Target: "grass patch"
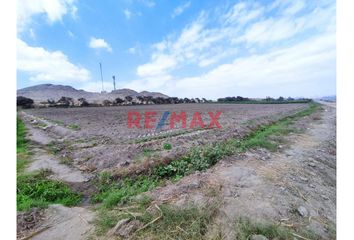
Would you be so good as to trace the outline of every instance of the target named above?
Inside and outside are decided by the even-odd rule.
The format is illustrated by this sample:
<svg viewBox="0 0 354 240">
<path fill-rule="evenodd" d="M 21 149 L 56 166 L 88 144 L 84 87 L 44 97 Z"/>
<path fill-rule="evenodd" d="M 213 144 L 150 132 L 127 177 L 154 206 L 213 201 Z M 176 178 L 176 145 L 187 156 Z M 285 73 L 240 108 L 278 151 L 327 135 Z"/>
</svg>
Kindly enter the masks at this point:
<svg viewBox="0 0 354 240">
<path fill-rule="evenodd" d="M 36 207 L 44 208 L 53 203 L 62 204 L 66 206 L 72 206 L 77 204 L 81 199 L 80 195 L 72 192 L 68 186 L 61 182 L 53 180 L 47 179 L 48 172 L 44 171 L 33 173 L 21 174 L 17 176 L 17 211 L 25 211 L 30 209 Z"/>
<path fill-rule="evenodd" d="M 166 150 L 171 150 L 172 149 L 172 145 L 169 143 L 164 143 L 163 145 L 163 149 Z"/>
<path fill-rule="evenodd" d="M 152 199 L 146 196 L 139 196 L 139 198 L 132 200 L 127 204 L 120 208 L 119 207 L 109 210 L 101 207 L 98 212 L 98 217 L 95 222 L 96 228 L 96 233 L 99 235 L 103 235 L 110 229 L 114 227 L 119 220 L 127 218 L 139 220 L 143 225 L 150 224 L 142 230 L 135 233 L 132 239 L 203 239 L 207 231 L 208 227 L 213 220 L 218 208 L 215 202 L 203 207 L 199 207 L 192 205 L 181 207 L 177 207 L 165 204 L 156 207 L 151 205 Z M 151 223 L 155 218 L 159 218 L 156 222 Z"/>
<path fill-rule="evenodd" d="M 61 152 L 64 148 L 64 146 L 59 144 L 60 143 L 56 143 L 55 141 L 50 142 L 48 145 L 47 143 L 47 148 L 49 152 L 50 153 L 54 155 L 56 155 Z"/>
<path fill-rule="evenodd" d="M 293 234 L 299 235 L 307 239 L 318 239 L 320 238 L 310 231 L 305 231 L 297 232 L 289 228 L 284 227 L 279 225 L 268 223 L 256 223 L 252 222 L 248 219 L 241 219 L 236 220 L 235 227 L 236 239 L 241 240 L 249 240 L 251 235 L 263 235 L 269 239 L 286 240 L 291 239 L 295 239 Z"/>
<path fill-rule="evenodd" d="M 69 124 L 71 125 L 67 125 L 67 128 L 74 130 L 79 130 L 82 128 L 77 124 Z"/>
<path fill-rule="evenodd" d="M 158 151 L 156 150 L 145 148 L 143 150 L 143 156 L 146 157 L 150 157 L 156 152 Z"/>
<path fill-rule="evenodd" d="M 154 214 L 146 212 L 141 216 L 136 218 L 145 224 L 149 223 L 159 215 L 162 217 L 159 220 L 150 225 L 142 231 L 136 233 L 136 239 L 203 239 L 207 232 L 209 226 L 212 222 L 217 211 L 217 208 L 215 204 L 205 207 L 198 207 L 193 205 L 185 207 L 176 207 L 164 204 L 159 206 L 159 210 Z"/>
<path fill-rule="evenodd" d="M 90 198 L 93 203 L 102 202 L 102 207 L 107 208 L 111 208 L 115 206 L 120 203 L 125 203 L 129 201 L 131 197 L 150 190 L 155 188 L 163 183 L 163 180 L 155 177 L 144 176 L 140 176 L 134 179 L 127 178 L 123 179 L 118 182 L 114 181 L 109 173 L 105 172 L 99 175 L 97 179 L 95 184 L 98 189 L 97 193 Z"/>
<path fill-rule="evenodd" d="M 71 158 L 67 157 L 61 157 L 60 160 L 61 165 L 62 164 L 69 165 L 69 166 L 73 164 L 73 160 Z"/>
<path fill-rule="evenodd" d="M 59 120 L 51 120 L 47 119 L 51 122 L 62 126 L 65 126 L 65 123 L 63 121 Z"/>
<path fill-rule="evenodd" d="M 44 123 L 37 123 L 36 126 L 40 128 L 46 128 L 48 125 Z"/>
<path fill-rule="evenodd" d="M 28 150 L 28 142 L 26 139 L 26 129 L 24 124 L 21 119 L 17 116 L 17 132 L 16 130 L 17 138 L 17 143 L 16 147 L 17 155 L 17 164 L 16 168 L 18 173 L 23 172 L 24 168 L 25 169 L 29 162 L 28 157 L 29 159 L 30 154 Z"/>
<path fill-rule="evenodd" d="M 97 235 L 102 235 L 106 233 L 110 229 L 114 227 L 117 223 L 119 221 L 125 218 L 131 218 L 133 213 L 137 213 L 137 215 L 141 215 L 148 207 L 152 200 L 150 197 L 143 195 L 138 198 L 139 199 L 130 200 L 128 205 L 121 209 L 117 208 L 113 209 L 109 209 L 100 207 L 97 212 L 98 216 L 95 220 L 96 232 Z"/>
<path fill-rule="evenodd" d="M 17 119 L 17 153 L 23 153 L 27 151 L 27 141 L 25 137 L 26 135 L 26 129 L 24 124 L 20 118 L 18 116 Z"/>
</svg>

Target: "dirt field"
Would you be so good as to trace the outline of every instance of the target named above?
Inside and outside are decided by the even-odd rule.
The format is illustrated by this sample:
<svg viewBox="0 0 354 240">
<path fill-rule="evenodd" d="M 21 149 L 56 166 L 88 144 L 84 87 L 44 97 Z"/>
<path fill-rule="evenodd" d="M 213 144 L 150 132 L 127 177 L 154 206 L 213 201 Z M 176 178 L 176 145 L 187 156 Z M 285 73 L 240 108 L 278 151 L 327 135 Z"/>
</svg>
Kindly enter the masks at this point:
<svg viewBox="0 0 354 240">
<path fill-rule="evenodd" d="M 146 210 L 165 204 L 182 207 L 194 204 L 201 207 L 216 201 L 218 206 L 216 214 L 202 239 L 240 239 L 236 236 L 235 219 L 246 218 L 255 223 L 264 222 L 300 232 L 300 235 L 291 235 L 293 239 L 335 239 L 336 217 L 336 112 L 335 105 L 323 105 L 321 110 L 299 119 L 291 127 L 295 130 L 288 134 L 277 136 L 276 140 L 279 145 L 276 151 L 272 152 L 262 148 L 253 149 L 221 159 L 217 164 L 207 170 L 190 174 L 175 183 L 170 182 L 145 193 L 152 201 Z M 20 112 L 21 118 L 25 121 L 29 138 L 33 141 L 32 152 L 32 162 L 26 171 L 48 168 L 53 171 L 52 178 L 68 183 L 75 190 L 81 192 L 90 191 L 93 177 L 103 170 L 125 170 L 128 174 L 135 173 L 130 171 L 149 167 L 148 162 L 157 162 L 164 159 L 172 159 L 185 153 L 194 146 L 203 146 L 236 137 L 240 138 L 260 125 L 266 124 L 309 107 L 305 104 L 263 105 L 248 105 L 185 104 L 179 105 L 139 106 L 99 108 L 47 109 L 33 109 Z M 90 237 L 95 240 L 94 220 L 99 213 L 95 212 L 95 205 L 90 204 L 85 197 L 79 207 L 70 208 L 54 204 L 42 213 L 41 219 L 33 229 L 36 234 L 32 239 L 86 239 Z M 223 112 L 220 118 L 221 129 L 178 129 L 174 132 L 169 130 L 167 126 L 153 135 L 151 130 L 138 129 L 128 129 L 126 121 L 128 111 L 155 111 L 159 113 L 166 111 L 186 111 L 189 118 L 194 111 L 201 111 L 203 118 L 210 111 L 221 110 Z M 313 238 L 301 236 L 302 231 L 309 231 L 315 234 Z M 98 239 L 113 239 L 110 232 Z M 172 149 L 164 149 L 165 142 L 171 144 Z M 141 238 L 137 237 L 132 239 L 145 239 L 144 234 Z M 112 208 L 110 214 L 116 214 Z M 22 234 L 28 236 L 28 231 Z"/>
<path fill-rule="evenodd" d="M 22 115 L 24 119 L 32 130 L 33 137 L 36 142 L 55 145 L 59 149 L 55 149 L 56 154 L 65 158 L 78 168 L 89 172 L 106 169 L 121 169 L 126 168 L 131 169 L 133 165 L 164 159 L 172 159 L 184 154 L 189 149 L 194 146 L 209 144 L 234 137 L 241 137 L 258 125 L 273 121 L 306 107 L 306 104 L 281 104 L 277 105 L 267 104 L 252 105 L 242 104 L 182 104 L 180 105 L 160 105 L 87 108 L 51 108 L 26 110 Z M 129 129 L 127 121 L 128 111 L 139 112 L 143 115 L 145 111 L 152 111 L 157 113 L 157 122 L 165 111 L 180 113 L 184 111 L 187 117 L 187 126 L 184 130 L 179 122 L 174 129 L 170 129 L 169 117 L 160 130 L 153 129 L 135 128 Z M 216 114 L 217 110 L 222 112 L 219 121 L 222 128 L 203 129 L 199 128 L 189 129 L 190 123 L 195 112 L 200 112 L 204 121 L 208 126 L 210 119 L 208 112 Z M 162 148 L 166 143 L 171 145 L 171 150 Z M 141 124 L 145 125 L 142 119 Z"/>
</svg>

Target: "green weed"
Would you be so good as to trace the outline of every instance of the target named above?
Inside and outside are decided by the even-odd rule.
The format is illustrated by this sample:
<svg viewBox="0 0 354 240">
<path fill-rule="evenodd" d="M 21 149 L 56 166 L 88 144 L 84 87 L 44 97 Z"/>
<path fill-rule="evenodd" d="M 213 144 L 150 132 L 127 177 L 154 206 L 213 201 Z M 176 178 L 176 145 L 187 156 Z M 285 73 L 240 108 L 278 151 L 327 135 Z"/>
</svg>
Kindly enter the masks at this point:
<svg viewBox="0 0 354 240">
<path fill-rule="evenodd" d="M 66 126 L 68 127 L 67 128 L 74 130 L 79 130 L 82 128 L 77 124 L 70 124 Z"/>
<path fill-rule="evenodd" d="M 47 179 L 47 173 L 43 171 L 34 173 L 20 174 L 17 178 L 17 207 L 18 211 L 25 211 L 31 208 L 35 207 L 46 208 L 49 204 L 58 203 L 68 206 L 72 206 L 78 203 L 81 199 L 80 195 L 72 192 L 68 186 L 61 182 L 54 180 Z"/>
<path fill-rule="evenodd" d="M 172 149 L 172 145 L 169 143 L 164 143 L 163 145 L 163 149 L 166 150 L 171 150 Z"/>
<path fill-rule="evenodd" d="M 106 179 L 105 181 L 100 180 L 97 184 L 98 192 L 91 197 L 91 202 L 102 202 L 103 206 L 107 208 L 111 208 L 117 205 L 117 204 L 127 202 L 131 197 L 150 190 L 162 184 L 162 180 L 157 178 L 145 176 L 140 176 L 135 179 L 126 178 L 118 182 L 114 182 L 110 180 Z"/>
</svg>

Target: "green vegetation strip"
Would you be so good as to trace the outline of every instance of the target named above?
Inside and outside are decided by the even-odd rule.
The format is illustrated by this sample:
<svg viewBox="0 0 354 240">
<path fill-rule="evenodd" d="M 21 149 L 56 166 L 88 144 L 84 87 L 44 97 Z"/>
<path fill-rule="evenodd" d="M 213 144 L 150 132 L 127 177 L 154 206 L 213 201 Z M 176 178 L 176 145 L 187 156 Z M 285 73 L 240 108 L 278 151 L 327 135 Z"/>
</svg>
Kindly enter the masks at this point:
<svg viewBox="0 0 354 240">
<path fill-rule="evenodd" d="M 271 136 L 282 135 L 287 134 L 293 130 L 288 126 L 298 119 L 311 114 L 317 110 L 319 104 L 311 103 L 308 108 L 293 115 L 281 119 L 273 123 L 260 127 L 247 136 L 242 139 L 233 139 L 207 146 L 200 147 L 192 149 L 188 154 L 165 165 L 160 165 L 154 168 L 149 175 L 143 175 L 132 179 L 128 177 L 117 182 L 107 172 L 101 173 L 96 182 L 98 190 L 92 197 L 92 202 L 103 202 L 102 206 L 105 208 L 110 208 L 115 206 L 119 203 L 124 203 L 131 197 L 154 188 L 162 185 L 168 180 L 176 181 L 185 176 L 197 171 L 202 171 L 209 168 L 223 158 L 234 154 L 244 152 L 249 149 L 260 147 L 268 149 L 273 151 L 277 149 L 278 144 L 270 139 Z"/>
<path fill-rule="evenodd" d="M 25 138 L 26 131 L 24 123 L 18 118 L 17 119 L 17 172 L 22 172 L 27 165 L 28 164 L 28 160 L 27 160 L 29 153 L 28 155 L 27 145 L 27 141 Z"/>
<path fill-rule="evenodd" d="M 60 181 L 53 180 L 46 178 L 52 173 L 49 171 L 42 171 L 30 173 L 24 173 L 24 170 L 29 163 L 30 153 L 28 147 L 28 142 L 25 137 L 26 133 L 25 125 L 20 118 L 17 118 L 17 211 L 27 211 L 34 207 L 44 208 L 51 204 L 56 203 L 71 206 L 80 202 L 81 198 L 79 194 L 72 192 L 68 186 Z"/>
</svg>

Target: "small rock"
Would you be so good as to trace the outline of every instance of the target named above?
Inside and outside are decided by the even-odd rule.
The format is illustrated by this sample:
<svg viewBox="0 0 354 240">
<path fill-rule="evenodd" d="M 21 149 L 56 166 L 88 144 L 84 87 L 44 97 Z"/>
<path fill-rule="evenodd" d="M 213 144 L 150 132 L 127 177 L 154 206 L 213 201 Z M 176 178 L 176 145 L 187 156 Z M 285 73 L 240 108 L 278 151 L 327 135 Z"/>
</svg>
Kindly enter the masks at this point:
<svg viewBox="0 0 354 240">
<path fill-rule="evenodd" d="M 312 167 L 316 167 L 316 164 L 313 162 L 309 162 L 308 165 Z"/>
<path fill-rule="evenodd" d="M 251 235 L 249 239 L 252 240 L 268 240 L 268 238 L 263 235 Z"/>
<path fill-rule="evenodd" d="M 125 161 L 121 163 L 120 162 L 119 166 L 127 166 L 131 163 L 129 161 Z"/>
<path fill-rule="evenodd" d="M 325 195 L 321 195 L 321 197 L 325 200 L 330 200 L 328 199 L 330 198 Z"/>
<path fill-rule="evenodd" d="M 307 209 L 303 206 L 299 206 L 297 209 L 297 210 L 300 215 L 300 216 L 305 217 L 309 216 L 307 215 L 309 214 Z"/>
<path fill-rule="evenodd" d="M 197 179 L 192 181 L 187 185 L 183 186 L 182 185 L 182 189 L 186 190 L 186 191 L 188 190 L 197 189 L 201 187 L 201 181 Z"/>
<path fill-rule="evenodd" d="M 308 178 L 300 176 L 301 177 L 299 177 L 301 181 L 306 182 L 308 182 Z"/>
</svg>

